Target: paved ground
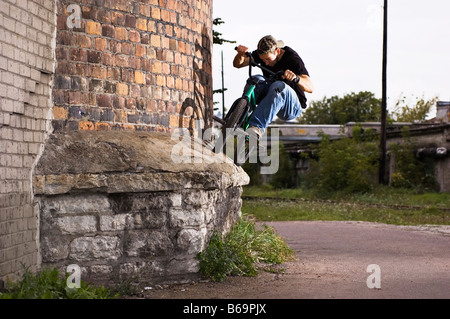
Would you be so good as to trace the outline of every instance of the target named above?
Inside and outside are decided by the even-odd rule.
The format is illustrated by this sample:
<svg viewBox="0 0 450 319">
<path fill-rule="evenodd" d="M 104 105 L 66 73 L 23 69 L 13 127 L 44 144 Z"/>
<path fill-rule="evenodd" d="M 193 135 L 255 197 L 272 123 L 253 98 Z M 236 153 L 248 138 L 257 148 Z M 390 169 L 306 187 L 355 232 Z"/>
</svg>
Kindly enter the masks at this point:
<svg viewBox="0 0 450 319">
<path fill-rule="evenodd" d="M 399 226 L 362 222 L 296 221 L 298 222 L 269 222 L 297 253 L 297 260 L 283 265 L 285 271 L 280 274 L 262 272 L 256 277 L 231 277 L 220 283 L 206 282 L 178 285 L 160 290 L 154 289 L 146 291 L 146 298 L 184 299 L 193 298 L 280 299 L 313 299 L 317 298 L 326 299 L 340 298 L 345 299 L 366 298 L 389 299 L 405 298 L 424 299 L 450 299 L 450 226 L 432 227 L 417 227 Z M 369 289 L 367 285 L 367 278 L 376 274 L 372 271 L 367 273 L 367 267 L 373 263 L 379 266 L 381 287 Z"/>
</svg>

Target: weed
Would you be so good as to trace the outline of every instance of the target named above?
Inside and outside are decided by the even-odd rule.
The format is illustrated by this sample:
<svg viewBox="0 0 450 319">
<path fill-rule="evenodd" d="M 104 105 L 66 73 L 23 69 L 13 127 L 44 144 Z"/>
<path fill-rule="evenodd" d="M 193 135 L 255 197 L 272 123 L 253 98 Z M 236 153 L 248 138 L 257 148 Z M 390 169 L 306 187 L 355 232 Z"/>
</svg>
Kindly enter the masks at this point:
<svg viewBox="0 0 450 319">
<path fill-rule="evenodd" d="M 214 281 L 223 281 L 228 275 L 237 276 L 256 276 L 258 273 L 258 265 L 271 264 L 279 264 L 294 258 L 294 253 L 290 247 L 275 232 L 273 228 L 264 225 L 262 229 L 256 229 L 255 223 L 248 219 L 243 218 L 234 226 L 230 233 L 223 238 L 217 233 L 213 234 L 206 250 L 198 255 L 200 262 L 200 272 L 206 277 Z"/>
<path fill-rule="evenodd" d="M 31 272 L 28 267 L 23 266 L 24 270 L 21 280 L 13 283 L 9 283 L 5 293 L 0 293 L 0 299 L 108 299 L 115 298 L 108 289 L 102 286 L 98 287 L 94 287 L 90 283 L 86 283 L 81 280 L 80 284 L 80 288 L 68 288 L 66 282 L 68 274 L 64 279 L 60 274 L 58 269 L 45 268 L 35 273 Z"/>
</svg>

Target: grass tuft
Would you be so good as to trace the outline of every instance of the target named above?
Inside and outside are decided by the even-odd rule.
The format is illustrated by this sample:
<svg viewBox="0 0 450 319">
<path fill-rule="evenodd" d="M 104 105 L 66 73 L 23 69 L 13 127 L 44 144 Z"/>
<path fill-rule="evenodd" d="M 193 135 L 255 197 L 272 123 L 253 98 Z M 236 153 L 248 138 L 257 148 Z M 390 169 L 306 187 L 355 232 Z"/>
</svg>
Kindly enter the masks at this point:
<svg viewBox="0 0 450 319">
<path fill-rule="evenodd" d="M 35 273 L 31 272 L 28 268 L 24 266 L 24 272 L 21 279 L 16 282 L 10 282 L 5 292 L 0 292 L 0 299 L 112 299 L 117 297 L 109 289 L 102 286 L 96 287 L 81 280 L 80 284 L 80 288 L 69 288 L 66 281 L 68 276 L 66 274 L 66 278 L 62 277 L 57 269 L 46 268 Z"/>
<path fill-rule="evenodd" d="M 264 268 L 264 265 L 280 264 L 286 261 L 293 259 L 295 255 L 293 251 L 275 231 L 273 228 L 264 225 L 258 230 L 253 220 L 243 218 L 234 226 L 230 233 L 223 238 L 218 233 L 214 233 L 206 250 L 198 255 L 200 262 L 200 272 L 206 277 L 214 281 L 222 282 L 228 275 L 237 276 L 256 276 L 258 273 L 258 269 Z"/>
</svg>

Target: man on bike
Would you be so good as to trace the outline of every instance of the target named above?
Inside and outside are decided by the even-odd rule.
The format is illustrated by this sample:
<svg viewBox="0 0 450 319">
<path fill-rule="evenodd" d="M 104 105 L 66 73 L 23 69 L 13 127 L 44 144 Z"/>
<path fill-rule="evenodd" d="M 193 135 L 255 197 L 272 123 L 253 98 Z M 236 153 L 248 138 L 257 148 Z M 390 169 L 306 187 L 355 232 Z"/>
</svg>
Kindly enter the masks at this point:
<svg viewBox="0 0 450 319">
<path fill-rule="evenodd" d="M 249 135 L 260 139 L 264 133 L 266 128 L 273 120 L 276 116 L 285 121 L 294 119 L 299 116 L 301 112 L 301 108 L 306 108 L 306 99 L 304 92 L 313 93 L 313 86 L 309 74 L 301 58 L 294 50 L 289 47 L 284 45 L 282 41 L 277 41 L 273 36 L 269 35 L 262 38 L 259 42 L 256 50 L 251 53 L 255 62 L 274 72 L 285 71 L 281 78 L 284 81 L 277 81 L 270 83 L 263 76 L 257 75 L 258 79 L 258 83 L 255 89 L 255 94 L 258 105 L 249 121 L 250 126 L 247 131 Z M 233 67 L 240 68 L 248 66 L 251 58 L 247 56 L 248 48 L 239 44 L 237 48 L 237 54 L 233 61 Z M 249 79 L 248 86 L 251 83 Z"/>
</svg>

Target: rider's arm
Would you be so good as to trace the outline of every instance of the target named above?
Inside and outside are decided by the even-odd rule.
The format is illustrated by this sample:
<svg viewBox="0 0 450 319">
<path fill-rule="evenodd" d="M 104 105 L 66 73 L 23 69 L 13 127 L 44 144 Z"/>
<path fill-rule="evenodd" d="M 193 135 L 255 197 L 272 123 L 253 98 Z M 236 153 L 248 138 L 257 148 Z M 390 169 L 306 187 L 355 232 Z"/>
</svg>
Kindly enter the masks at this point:
<svg viewBox="0 0 450 319">
<path fill-rule="evenodd" d="M 298 76 L 293 72 L 287 69 L 282 77 L 282 78 L 290 81 L 294 81 L 297 76 L 299 78 L 299 82 L 297 83 L 303 91 L 309 93 L 313 93 L 313 85 L 311 80 L 309 76 L 305 74 L 302 74 Z"/>
<path fill-rule="evenodd" d="M 250 58 L 245 54 L 248 52 L 248 48 L 244 46 L 240 45 L 236 48 L 237 52 L 238 52 L 233 61 L 233 66 L 237 68 L 240 68 L 248 66 L 250 62 Z"/>
<path fill-rule="evenodd" d="M 299 76 L 300 80 L 298 83 L 298 84 L 304 92 L 311 93 L 313 93 L 314 87 L 313 89 L 313 84 L 309 76 L 307 75 L 301 75 Z"/>
</svg>

